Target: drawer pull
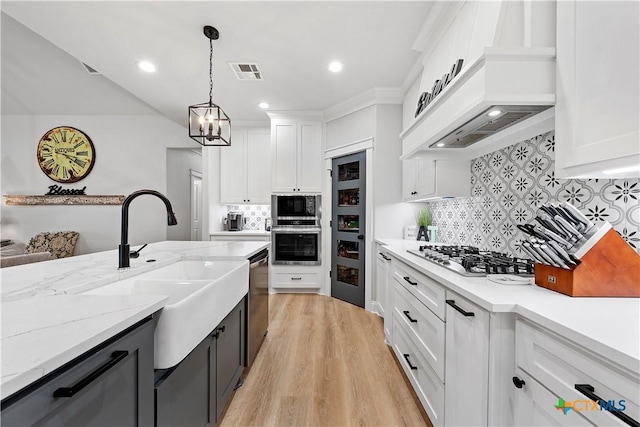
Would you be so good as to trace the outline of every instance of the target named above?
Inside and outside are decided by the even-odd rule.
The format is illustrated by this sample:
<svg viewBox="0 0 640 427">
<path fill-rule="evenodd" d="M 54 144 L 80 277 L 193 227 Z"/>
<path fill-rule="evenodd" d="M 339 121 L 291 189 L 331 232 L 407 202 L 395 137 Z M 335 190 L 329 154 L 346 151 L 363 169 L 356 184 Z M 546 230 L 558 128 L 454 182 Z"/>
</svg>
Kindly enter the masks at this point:
<svg viewBox="0 0 640 427">
<path fill-rule="evenodd" d="M 418 368 L 411 363 L 409 359 L 409 354 L 403 354 L 403 356 L 405 359 L 411 370 L 417 370 Z"/>
<path fill-rule="evenodd" d="M 597 402 L 602 401 L 606 403 L 608 401 L 596 395 L 594 387 L 588 384 L 575 384 L 575 389 L 584 395 L 592 400 Z M 640 423 L 622 412 L 613 410 L 614 411 L 609 411 L 612 415 L 618 418 L 627 424 L 636 427 L 640 427 Z"/>
<path fill-rule="evenodd" d="M 462 314 L 467 317 L 472 317 L 476 315 L 472 312 L 468 312 L 463 309 L 455 304 L 455 300 L 446 300 L 446 303 Z"/>
<path fill-rule="evenodd" d="M 383 259 L 387 261 L 391 261 L 391 258 L 387 257 L 384 253 L 380 252 L 379 253 Z"/>
<path fill-rule="evenodd" d="M 514 384 L 516 388 L 520 389 L 526 384 L 524 380 L 522 380 L 516 376 L 515 375 L 512 379 L 513 383 Z"/>
<path fill-rule="evenodd" d="M 53 396 L 57 398 L 62 397 L 72 397 L 84 388 L 97 379 L 116 365 L 122 360 L 128 356 L 129 352 L 127 351 L 114 351 L 111 355 L 111 359 L 101 365 L 82 379 L 70 387 L 61 387 L 54 391 Z"/>
<path fill-rule="evenodd" d="M 411 318 L 409 314 L 411 312 L 407 311 L 403 311 L 403 314 L 411 321 L 409 322 L 416 323 L 417 323 L 417 319 L 415 319 Z"/>
<path fill-rule="evenodd" d="M 410 285 L 417 286 L 418 284 L 417 282 L 413 282 L 411 281 L 409 276 L 405 276 L 402 278 L 410 284 Z"/>
<path fill-rule="evenodd" d="M 291 277 L 291 280 L 297 280 L 295 281 L 299 280 L 303 280 L 302 279 L 301 277 Z"/>
</svg>

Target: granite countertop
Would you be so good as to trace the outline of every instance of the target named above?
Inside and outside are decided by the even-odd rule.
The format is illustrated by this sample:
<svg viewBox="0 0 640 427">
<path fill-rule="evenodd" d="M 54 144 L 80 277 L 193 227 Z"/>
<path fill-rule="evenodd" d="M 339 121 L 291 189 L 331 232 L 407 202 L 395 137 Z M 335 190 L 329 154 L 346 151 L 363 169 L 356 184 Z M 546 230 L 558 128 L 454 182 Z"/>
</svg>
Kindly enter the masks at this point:
<svg viewBox="0 0 640 427">
<path fill-rule="evenodd" d="M 140 254 L 139 258 L 131 260 L 131 268 L 122 271 L 118 270 L 118 255 L 116 250 L 0 269 L 1 289 L 0 295 L 1 327 L 0 343 L 2 354 L 1 360 L 0 395 L 2 399 L 7 397 L 104 341 L 161 309 L 167 298 L 160 295 L 133 295 L 125 296 L 103 295 L 78 295 L 88 290 L 186 259 L 202 259 L 210 258 L 231 260 L 248 258 L 269 246 L 269 242 L 263 241 L 213 242 L 191 242 L 167 241 L 149 244 Z"/>
<path fill-rule="evenodd" d="M 595 352 L 634 372 L 640 372 L 640 298 L 610 298 L 572 297 L 534 285 L 505 285 L 492 282 L 484 277 L 466 277 L 407 252 L 410 249 L 417 249 L 421 242 L 411 240 L 391 239 L 376 239 L 391 255 L 436 280 L 448 289 L 471 301 L 490 312 L 498 313 L 502 312 L 515 313 Z"/>
</svg>

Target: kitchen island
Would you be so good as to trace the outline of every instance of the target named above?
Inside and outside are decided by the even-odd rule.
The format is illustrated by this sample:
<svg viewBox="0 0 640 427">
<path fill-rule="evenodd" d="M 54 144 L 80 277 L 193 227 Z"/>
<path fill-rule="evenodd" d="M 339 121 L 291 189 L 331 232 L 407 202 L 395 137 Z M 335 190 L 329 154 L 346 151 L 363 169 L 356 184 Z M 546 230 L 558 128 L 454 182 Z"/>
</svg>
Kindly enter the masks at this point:
<svg viewBox="0 0 640 427">
<path fill-rule="evenodd" d="M 118 269 L 118 254 L 115 250 L 2 269 L 0 275 L 2 288 L 1 301 L 2 331 L 0 341 L 2 356 L 0 393 L 3 400 L 76 358 L 95 346 L 124 331 L 161 309 L 166 302 L 166 297 L 158 295 L 80 295 L 81 293 L 187 259 L 244 260 L 268 247 L 269 242 L 192 242 L 166 241 L 149 244 L 140 254 L 139 258 L 131 260 L 131 268 L 122 271 Z"/>
<path fill-rule="evenodd" d="M 408 376 L 434 425 L 550 425 L 611 425 L 620 414 L 638 420 L 640 414 L 640 298 L 613 298 L 571 297 L 534 285 L 508 285 L 495 283 L 484 277 L 467 277 L 409 252 L 425 242 L 395 239 L 376 239 L 383 260 L 391 260 L 387 269 L 379 269 L 377 295 L 385 297 L 384 313 L 386 338 Z M 573 411 L 567 416 L 555 408 L 560 397 L 567 402 L 594 401 L 615 402 L 619 410 Z"/>
</svg>

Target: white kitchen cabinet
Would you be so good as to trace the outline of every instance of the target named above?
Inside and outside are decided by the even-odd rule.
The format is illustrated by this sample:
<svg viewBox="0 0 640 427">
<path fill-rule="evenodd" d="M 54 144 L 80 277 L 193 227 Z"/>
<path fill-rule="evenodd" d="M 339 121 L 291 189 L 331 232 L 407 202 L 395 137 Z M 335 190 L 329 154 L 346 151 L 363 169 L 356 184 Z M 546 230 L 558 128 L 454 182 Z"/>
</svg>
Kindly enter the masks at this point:
<svg viewBox="0 0 640 427">
<path fill-rule="evenodd" d="M 303 292 L 307 290 L 318 290 L 321 286 L 322 270 L 322 266 L 297 266 L 275 265 L 270 265 L 270 275 L 271 290 L 276 292 L 280 290 L 284 292 L 290 292 L 298 290 Z"/>
<path fill-rule="evenodd" d="M 529 425 L 544 426 L 552 424 L 551 419 L 558 421 L 555 425 L 637 425 L 640 418 L 640 378 L 637 370 L 633 372 L 606 359 L 604 355 L 594 353 L 550 331 L 523 320 L 517 320 L 516 325 L 516 368 L 513 384 L 515 388 L 515 425 Z M 608 410 L 602 410 L 597 402 L 601 399 L 609 405 L 609 409 L 618 408 L 617 414 L 622 417 L 628 417 L 626 422 L 615 416 Z M 564 415 L 563 411 L 555 409 L 555 405 L 561 405 L 560 397 L 574 407 Z M 549 414 L 547 410 L 553 408 L 559 415 Z"/>
<path fill-rule="evenodd" d="M 474 426 L 487 425 L 489 362 L 489 326 L 490 320 L 489 313 L 476 305 L 454 293 L 447 290 L 446 330 L 445 401 L 445 418 L 447 426 Z"/>
<path fill-rule="evenodd" d="M 470 194 L 470 170 L 471 168 L 469 160 L 435 160 L 422 159 L 418 160 L 403 160 L 403 201 L 417 201 L 440 197 L 468 197 Z"/>
<path fill-rule="evenodd" d="M 516 381 L 522 388 L 517 391 L 514 400 L 515 404 L 516 422 L 514 425 L 521 426 L 565 426 L 569 427 L 586 426 L 596 426 L 574 411 L 570 410 L 566 414 L 555 407 L 558 401 L 558 397 L 556 396 L 523 371 L 518 369 L 516 372 Z"/>
<path fill-rule="evenodd" d="M 567 1 L 557 1 L 556 119 L 555 128 L 555 177 L 623 177 L 623 173 L 604 175 L 603 171 L 639 165 L 640 161 L 640 62 L 640 4 L 636 1 Z"/>
<path fill-rule="evenodd" d="M 322 154 L 323 126 L 320 120 L 303 119 L 292 117 L 272 117 L 271 124 L 271 168 L 272 174 L 271 189 L 272 193 L 320 193 L 322 189 L 322 166 L 323 158 Z"/>
<path fill-rule="evenodd" d="M 270 204 L 270 189 L 271 164 L 269 160 L 270 156 L 270 129 L 238 128 L 233 131 L 233 141 L 231 146 L 221 148 L 221 163 L 220 167 L 221 181 L 221 204 L 242 204 L 246 203 L 257 204 Z"/>
<path fill-rule="evenodd" d="M 376 271 L 374 293 L 374 299 L 377 304 L 377 313 L 384 318 L 384 327 L 385 339 L 387 343 L 391 343 L 391 334 L 392 312 L 391 306 L 389 302 L 391 300 L 389 279 L 391 270 L 391 259 L 385 250 L 383 245 L 377 244 Z"/>
</svg>

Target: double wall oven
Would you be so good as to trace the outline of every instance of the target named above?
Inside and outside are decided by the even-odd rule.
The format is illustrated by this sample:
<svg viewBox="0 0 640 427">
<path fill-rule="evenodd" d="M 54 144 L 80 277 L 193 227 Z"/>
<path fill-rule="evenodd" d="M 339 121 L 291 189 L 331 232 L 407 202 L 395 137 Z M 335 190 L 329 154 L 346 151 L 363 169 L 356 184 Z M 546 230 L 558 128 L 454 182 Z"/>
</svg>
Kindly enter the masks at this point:
<svg viewBox="0 0 640 427">
<path fill-rule="evenodd" d="M 321 195 L 272 195 L 272 265 L 321 265 Z"/>
</svg>

